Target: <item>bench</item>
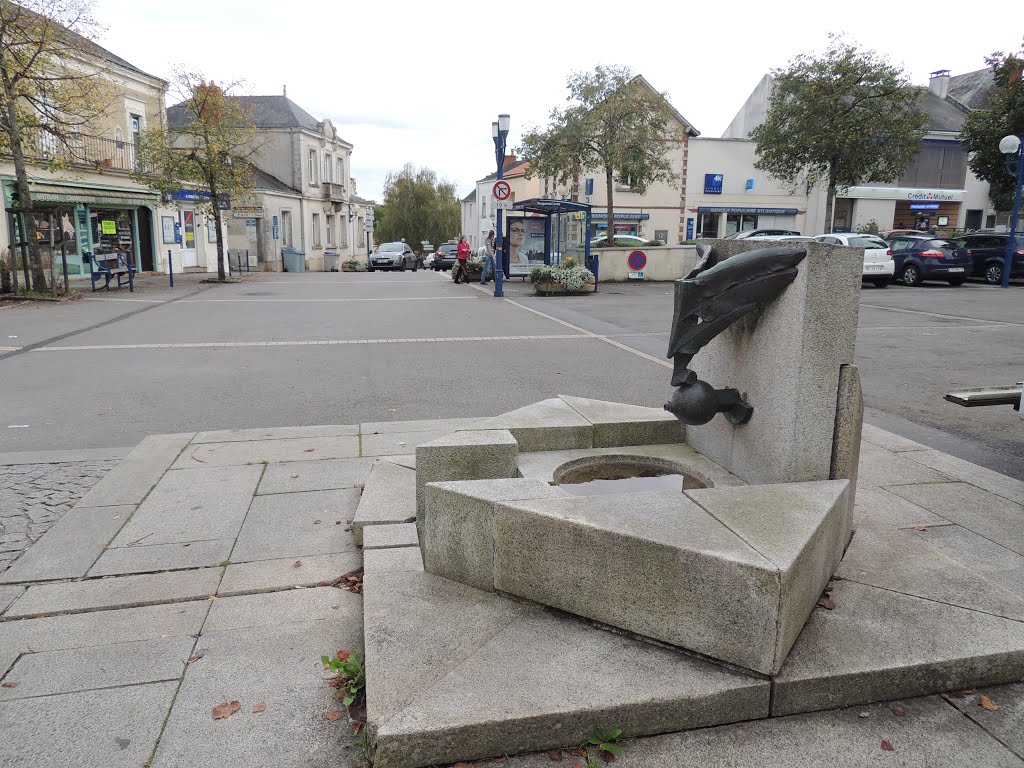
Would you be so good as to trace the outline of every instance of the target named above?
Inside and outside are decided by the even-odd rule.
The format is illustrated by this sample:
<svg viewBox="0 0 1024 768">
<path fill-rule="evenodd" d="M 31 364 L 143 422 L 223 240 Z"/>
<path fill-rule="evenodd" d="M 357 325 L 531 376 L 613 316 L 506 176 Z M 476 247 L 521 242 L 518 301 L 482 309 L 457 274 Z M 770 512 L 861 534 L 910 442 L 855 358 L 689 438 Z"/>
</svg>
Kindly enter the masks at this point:
<svg viewBox="0 0 1024 768">
<path fill-rule="evenodd" d="M 133 262 L 128 258 L 128 254 L 121 252 L 106 254 L 96 254 L 85 252 L 90 262 L 90 273 L 93 293 L 97 290 L 96 284 L 99 279 L 104 278 L 104 289 L 108 290 L 112 278 L 116 275 L 118 288 L 123 287 L 125 278 L 131 292 L 134 292 L 134 281 L 135 267 Z"/>
<path fill-rule="evenodd" d="M 965 407 L 978 407 L 1004 405 L 1012 405 L 1014 410 L 1021 411 L 1021 416 L 1024 420 L 1024 411 L 1021 406 L 1024 402 L 1024 382 L 1020 382 L 1015 385 L 998 386 L 979 388 L 947 393 L 943 399 Z"/>
</svg>

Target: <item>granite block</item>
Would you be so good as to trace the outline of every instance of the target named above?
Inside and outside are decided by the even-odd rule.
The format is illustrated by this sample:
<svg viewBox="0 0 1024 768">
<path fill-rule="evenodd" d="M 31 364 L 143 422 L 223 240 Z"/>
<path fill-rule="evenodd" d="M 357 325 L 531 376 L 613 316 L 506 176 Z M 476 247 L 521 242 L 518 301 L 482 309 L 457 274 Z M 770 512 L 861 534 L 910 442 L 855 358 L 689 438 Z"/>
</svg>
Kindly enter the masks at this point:
<svg viewBox="0 0 1024 768">
<path fill-rule="evenodd" d="M 258 494 L 269 494 L 340 489 L 361 486 L 365 484 L 374 460 L 373 458 L 349 458 L 347 459 L 330 459 L 318 461 L 288 462 L 268 465 L 259 484 Z"/>
<path fill-rule="evenodd" d="M 1024 505 L 1024 482 L 935 450 L 927 450 L 904 454 L 906 458 L 940 472 L 950 478 L 970 484 L 1020 505 Z"/>
<path fill-rule="evenodd" d="M 347 521 L 353 518 L 359 499 L 359 488 L 350 488 L 341 490 L 317 491 L 259 496 L 253 499 L 231 555 L 232 563 L 271 559 L 294 558 L 312 555 L 351 552 L 355 550 L 355 541 L 351 532 L 347 530 Z"/>
<path fill-rule="evenodd" d="M 102 478 L 78 503 L 77 507 L 139 505 L 191 440 L 195 433 L 175 434 L 152 435 L 145 438 L 113 469 Z"/>
<path fill-rule="evenodd" d="M 424 571 L 421 549 L 417 546 L 396 548 L 364 550 L 363 566 L 365 574 L 376 574 L 417 571 Z"/>
<path fill-rule="evenodd" d="M 363 529 L 368 526 L 376 525 L 410 523 L 416 519 L 417 472 L 388 461 L 378 460 L 374 464 L 359 501 L 352 522 L 352 533 L 357 544 L 363 545 Z"/>
<path fill-rule="evenodd" d="M 864 410 L 861 380 L 858 367 L 854 365 L 841 365 L 833 441 L 833 449 L 829 479 L 849 479 L 848 501 L 843 523 L 848 532 L 853 530 L 855 499 L 858 475 Z"/>
<path fill-rule="evenodd" d="M 354 622 L 361 604 L 360 596 L 348 591 L 332 587 L 311 588 L 219 598 L 213 602 L 209 615 L 202 628 L 203 639 L 211 634 L 249 628 L 265 628 L 280 625 L 326 620 L 334 622 L 344 619 Z M 205 643 L 201 639 L 200 648 Z"/>
<path fill-rule="evenodd" d="M 402 524 L 367 526 L 363 532 L 363 549 L 382 549 L 400 547 L 419 546 L 416 526 L 411 523 Z"/>
<path fill-rule="evenodd" d="M 279 462 L 310 461 L 357 457 L 359 453 L 359 437 L 355 435 L 345 436 L 298 438 L 267 440 L 254 440 L 237 442 L 208 443 L 189 446 L 174 463 L 173 469 L 192 469 L 204 467 L 220 467 Z"/>
<path fill-rule="evenodd" d="M 191 441 L 193 445 L 198 444 L 228 442 L 242 442 L 258 440 L 274 440 L 279 439 L 354 436 L 359 434 L 359 425 L 318 425 L 314 426 L 239 429 L 199 432 Z"/>
<path fill-rule="evenodd" d="M 89 577 L 168 571 L 216 566 L 227 560 L 234 544 L 234 539 L 218 539 L 216 540 L 154 545 L 138 545 L 129 547 L 107 548 L 88 572 Z"/>
<path fill-rule="evenodd" d="M 508 430 L 518 442 L 518 450 L 524 452 L 588 448 L 593 446 L 593 425 L 560 398 L 551 398 L 501 415 L 486 422 L 485 430 Z"/>
<path fill-rule="evenodd" d="M 286 590 L 298 587 L 309 587 L 333 583 L 342 576 L 362 566 L 362 556 L 355 551 L 338 554 L 318 555 L 230 564 L 227 568 L 217 594 L 222 597 L 254 593 Z"/>
<path fill-rule="evenodd" d="M 916 452 L 896 453 L 869 443 L 862 443 L 860 455 L 860 476 L 870 483 L 879 487 L 888 487 L 912 484 L 952 482 L 953 478 L 929 468 L 911 458 Z"/>
<path fill-rule="evenodd" d="M 464 418 L 384 422 L 373 422 L 361 424 L 361 433 L 365 435 L 419 432 L 442 432 L 448 434 L 460 431 L 482 429 L 481 425 L 491 417 L 470 417 Z"/>
<path fill-rule="evenodd" d="M 415 431 L 403 433 L 363 434 L 361 438 L 361 449 L 363 457 L 377 457 L 393 455 L 414 455 L 418 446 L 446 436 L 452 433 L 447 430 L 437 430 L 433 431 Z"/>
<path fill-rule="evenodd" d="M 683 442 L 685 438 L 685 426 L 674 416 L 661 408 L 651 408 L 627 404 L 560 395 L 559 398 L 593 425 L 593 447 L 646 445 Z"/>
</svg>

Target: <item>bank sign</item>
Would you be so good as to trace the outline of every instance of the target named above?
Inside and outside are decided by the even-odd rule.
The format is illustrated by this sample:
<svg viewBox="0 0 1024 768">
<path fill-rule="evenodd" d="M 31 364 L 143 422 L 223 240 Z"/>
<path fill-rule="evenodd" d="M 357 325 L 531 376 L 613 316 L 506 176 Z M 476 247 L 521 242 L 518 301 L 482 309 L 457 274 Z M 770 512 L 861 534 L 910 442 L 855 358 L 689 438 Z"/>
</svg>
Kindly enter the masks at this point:
<svg viewBox="0 0 1024 768">
<path fill-rule="evenodd" d="M 704 181 L 704 194 L 722 194 L 724 175 L 719 173 L 713 173 L 709 174 L 705 174 Z"/>
</svg>

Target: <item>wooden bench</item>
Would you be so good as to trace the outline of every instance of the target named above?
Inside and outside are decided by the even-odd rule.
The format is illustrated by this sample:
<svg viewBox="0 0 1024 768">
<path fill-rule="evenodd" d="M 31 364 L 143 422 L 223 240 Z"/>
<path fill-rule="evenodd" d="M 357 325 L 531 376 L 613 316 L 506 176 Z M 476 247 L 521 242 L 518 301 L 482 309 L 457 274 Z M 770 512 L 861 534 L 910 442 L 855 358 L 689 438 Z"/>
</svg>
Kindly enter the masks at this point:
<svg viewBox="0 0 1024 768">
<path fill-rule="evenodd" d="M 94 254 L 86 252 L 90 262 L 90 273 L 93 293 L 97 290 L 96 284 L 99 279 L 104 278 L 104 289 L 108 290 L 112 277 L 117 276 L 117 288 L 123 287 L 125 278 L 129 287 L 130 292 L 134 292 L 134 281 L 135 267 L 133 262 L 128 258 L 128 254 L 122 252 L 106 254 Z"/>
</svg>

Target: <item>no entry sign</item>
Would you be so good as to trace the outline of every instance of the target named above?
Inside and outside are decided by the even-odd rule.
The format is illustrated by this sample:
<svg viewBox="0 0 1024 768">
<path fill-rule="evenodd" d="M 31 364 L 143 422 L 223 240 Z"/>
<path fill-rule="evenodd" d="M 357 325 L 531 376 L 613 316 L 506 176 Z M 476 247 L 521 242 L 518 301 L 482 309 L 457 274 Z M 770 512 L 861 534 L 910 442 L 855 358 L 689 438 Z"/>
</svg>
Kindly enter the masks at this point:
<svg viewBox="0 0 1024 768">
<path fill-rule="evenodd" d="M 504 181 L 497 181 L 493 186 L 493 194 L 496 199 L 500 201 L 505 201 L 510 197 L 511 191 L 510 185 Z"/>
<path fill-rule="evenodd" d="M 635 250 L 629 254 L 627 261 L 628 265 L 631 270 L 638 271 L 643 270 L 646 265 L 647 258 L 644 252 L 639 250 Z"/>
</svg>

